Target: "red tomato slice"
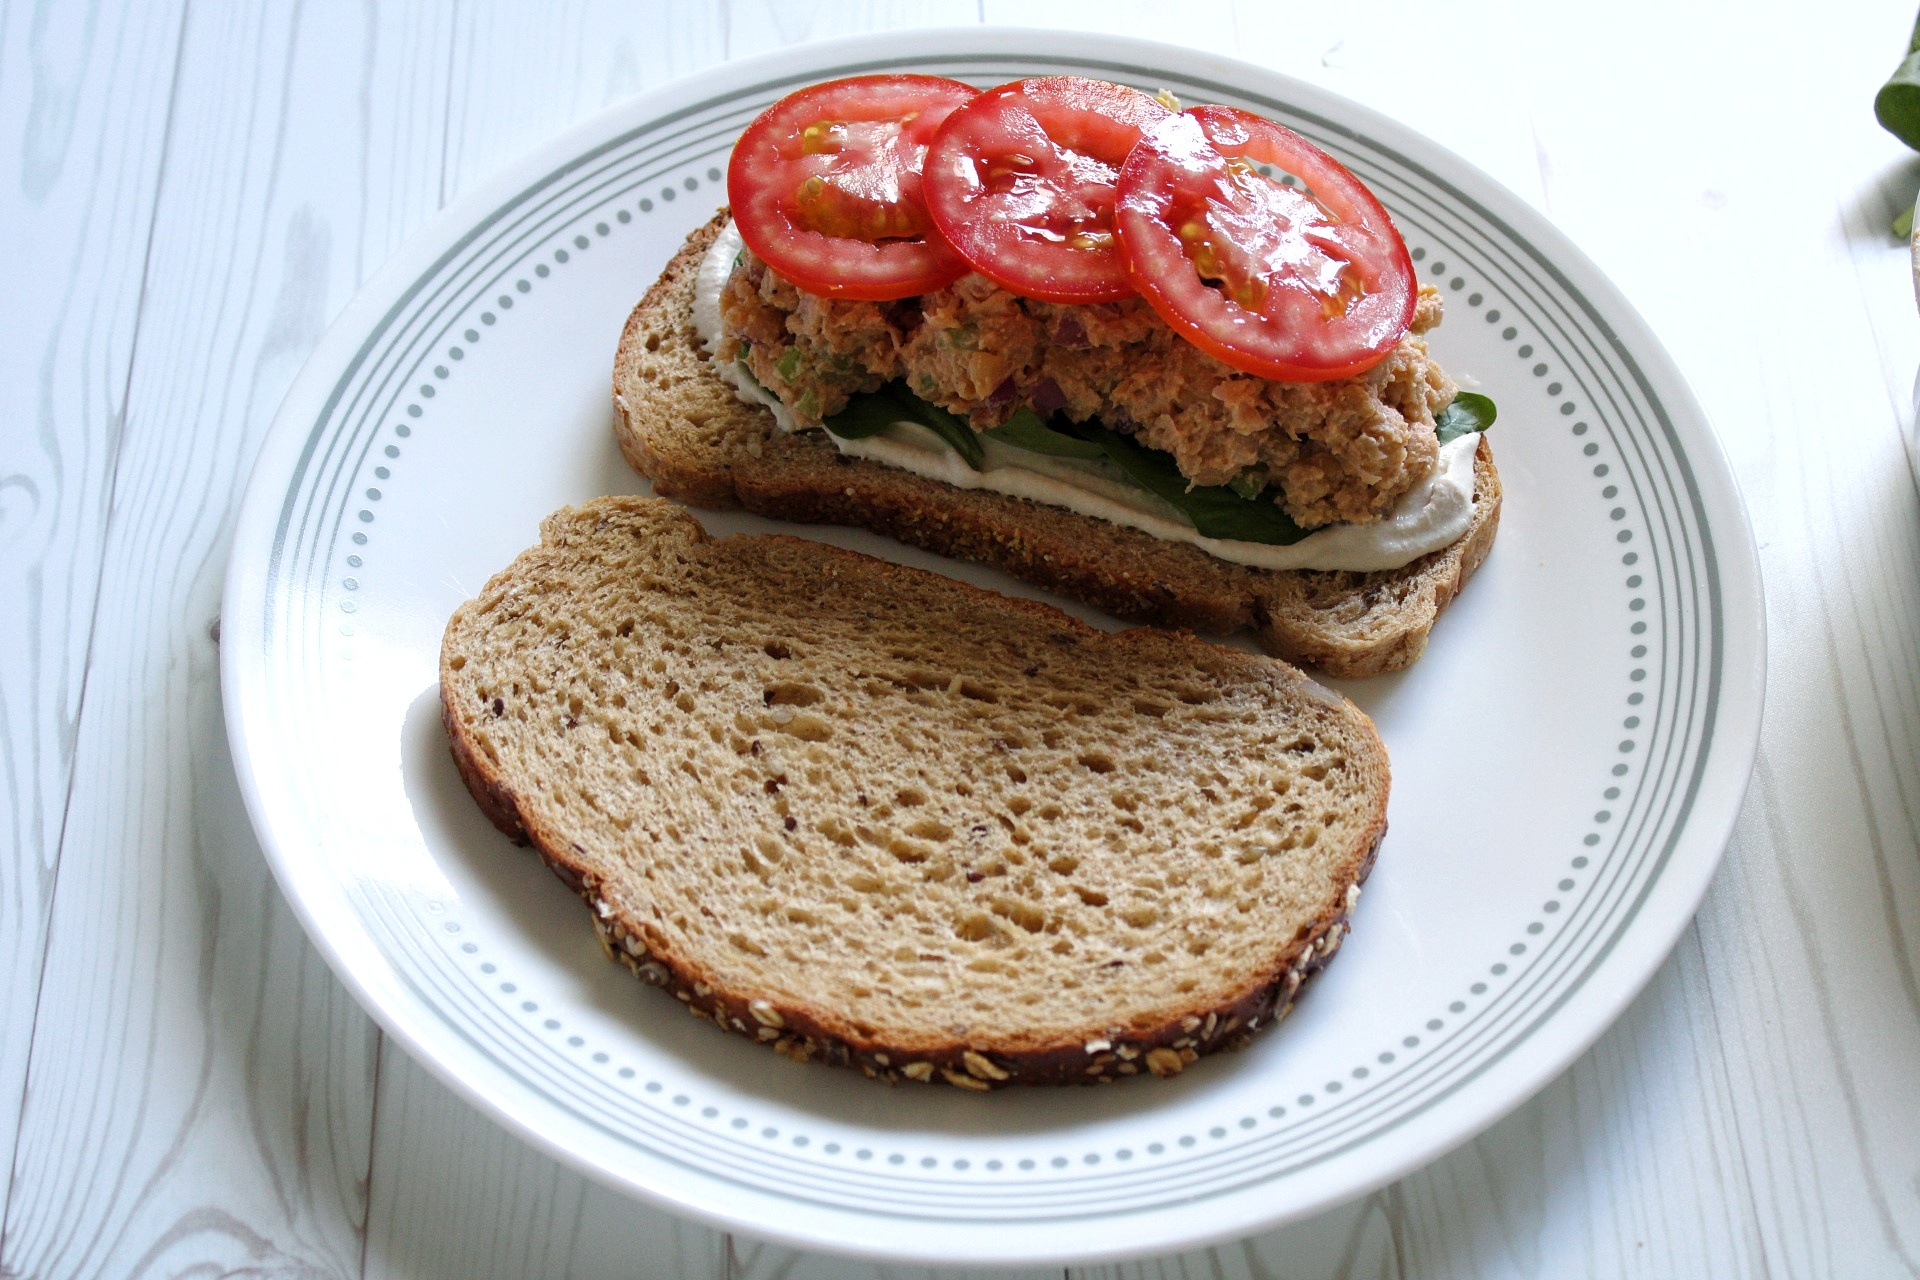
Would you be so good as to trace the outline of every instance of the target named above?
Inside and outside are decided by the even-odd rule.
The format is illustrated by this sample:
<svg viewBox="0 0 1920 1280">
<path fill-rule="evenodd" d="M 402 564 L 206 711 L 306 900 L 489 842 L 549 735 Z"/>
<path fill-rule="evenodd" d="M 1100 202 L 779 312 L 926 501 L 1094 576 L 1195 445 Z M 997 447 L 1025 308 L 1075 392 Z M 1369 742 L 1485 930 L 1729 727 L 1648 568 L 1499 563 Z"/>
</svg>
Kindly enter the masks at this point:
<svg viewBox="0 0 1920 1280">
<path fill-rule="evenodd" d="M 778 101 L 750 125 L 734 148 L 728 171 L 728 194 L 733 217 L 747 246 L 779 274 L 808 292 L 835 297 L 885 301 L 941 288 L 966 273 L 967 266 L 934 232 L 923 201 L 921 171 L 927 145 L 948 115 L 977 94 L 962 82 L 924 75 L 894 74 L 846 78 L 804 88 Z"/>
<path fill-rule="evenodd" d="M 1358 179 L 1330 156 L 1283 126 L 1232 108 L 1205 105 L 1158 124 L 1133 151 L 1119 175 L 1116 225 L 1130 277 L 1165 321 L 1204 350 L 1237 369 L 1281 381 L 1322 381 L 1357 373 L 1377 363 L 1408 330 L 1417 302 L 1417 287 L 1408 251 L 1381 205 Z M 1305 182 L 1307 192 L 1258 173 L 1258 165 L 1270 165 Z"/>
<path fill-rule="evenodd" d="M 1173 113 L 1154 98 L 1135 90 L 1095 80 L 1064 76 L 1027 79 L 986 91 L 950 115 L 928 151 L 925 183 L 928 208 L 940 233 L 976 272 L 1023 296 L 1068 303 L 1118 300 L 1133 294 L 1113 233 L 1114 184 L 1125 158 L 1146 129 Z"/>
</svg>

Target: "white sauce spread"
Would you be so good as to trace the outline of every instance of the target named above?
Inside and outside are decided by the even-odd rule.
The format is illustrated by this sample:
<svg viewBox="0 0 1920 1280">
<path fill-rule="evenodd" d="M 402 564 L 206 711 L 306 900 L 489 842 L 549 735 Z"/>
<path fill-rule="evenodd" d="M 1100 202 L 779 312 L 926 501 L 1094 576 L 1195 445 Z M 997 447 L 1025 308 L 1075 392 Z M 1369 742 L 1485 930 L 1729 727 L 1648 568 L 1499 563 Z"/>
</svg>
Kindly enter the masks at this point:
<svg viewBox="0 0 1920 1280">
<path fill-rule="evenodd" d="M 1326 526 L 1287 546 L 1203 537 L 1174 507 L 1128 481 L 1120 471 L 1106 463 L 1042 455 L 981 436 L 985 452 L 983 470 L 976 471 L 931 431 L 917 423 L 903 422 L 873 436 L 847 440 L 826 433 L 842 453 L 887 464 L 962 488 L 981 488 L 1054 506 L 1144 531 L 1161 539 L 1189 543 L 1220 559 L 1257 568 L 1374 571 L 1398 568 L 1459 539 L 1470 525 L 1478 434 L 1468 433 L 1441 447 L 1435 472 L 1402 499 L 1389 517 L 1373 523 Z M 711 353 L 722 331 L 720 298 L 743 243 L 730 222 L 709 249 L 697 273 L 692 304 L 694 324 Z M 733 363 L 714 360 L 714 369 L 744 401 L 768 406 L 781 427 L 791 432 L 796 426 L 784 406 Z"/>
</svg>

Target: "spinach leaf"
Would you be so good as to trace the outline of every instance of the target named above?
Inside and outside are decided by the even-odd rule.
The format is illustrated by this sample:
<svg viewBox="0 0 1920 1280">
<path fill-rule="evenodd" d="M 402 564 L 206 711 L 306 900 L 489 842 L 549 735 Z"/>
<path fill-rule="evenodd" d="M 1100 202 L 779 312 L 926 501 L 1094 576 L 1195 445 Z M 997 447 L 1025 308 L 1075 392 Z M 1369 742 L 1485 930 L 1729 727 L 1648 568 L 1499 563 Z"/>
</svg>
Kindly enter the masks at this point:
<svg viewBox="0 0 1920 1280">
<path fill-rule="evenodd" d="M 985 434 L 1010 445 L 1046 455 L 1087 459 L 1101 459 L 1106 455 L 1098 444 L 1054 429 L 1041 420 L 1038 414 L 1030 408 L 1021 408 L 1002 426 L 988 430 Z"/>
<path fill-rule="evenodd" d="M 1483 432 L 1494 423 L 1497 411 L 1494 403 L 1488 396 L 1462 391 L 1436 418 L 1436 435 L 1439 444 L 1444 445 L 1464 434 Z"/>
<path fill-rule="evenodd" d="M 984 462 L 984 449 L 972 428 L 962 419 L 913 395 L 898 384 L 890 384 L 877 392 L 856 394 L 842 411 L 825 419 L 823 425 L 833 435 L 848 439 L 864 438 L 877 434 L 897 422 L 914 422 L 926 427 L 957 452 L 972 470 L 981 470 Z"/>
<path fill-rule="evenodd" d="M 843 410 L 826 418 L 822 424 L 831 434 L 844 439 L 859 439 L 878 434 L 897 422 L 914 420 L 892 396 L 882 393 L 855 394 Z"/>
<path fill-rule="evenodd" d="M 1142 446 L 1130 438 L 1090 422 L 1075 425 L 1075 429 L 1100 446 L 1110 460 L 1122 469 L 1133 481 L 1180 510 L 1203 536 L 1276 545 L 1290 545 L 1306 538 L 1312 532 L 1299 526 L 1280 506 L 1263 498 L 1248 500 L 1225 486 L 1189 486 L 1190 482 L 1181 474 L 1171 455 Z"/>
<path fill-rule="evenodd" d="M 1191 487 L 1171 456 L 1092 422 L 1077 424 L 1057 415 L 1050 424 L 1029 408 L 1022 408 L 1002 426 L 986 433 L 1005 443 L 1042 454 L 1089 459 L 1104 458 L 1118 467 L 1131 481 L 1175 507 L 1203 536 L 1275 545 L 1292 545 L 1310 534 L 1263 494 L 1247 498 L 1228 486 Z M 855 395 L 841 412 L 826 419 L 823 425 L 835 436 L 852 439 L 875 435 L 899 421 L 917 422 L 933 431 L 977 471 L 985 461 L 978 437 L 964 420 L 915 396 L 900 383 L 892 383 L 878 392 Z M 1492 402 L 1485 397 L 1462 395 L 1461 423 L 1454 434 L 1481 429 L 1493 419 Z"/>
</svg>

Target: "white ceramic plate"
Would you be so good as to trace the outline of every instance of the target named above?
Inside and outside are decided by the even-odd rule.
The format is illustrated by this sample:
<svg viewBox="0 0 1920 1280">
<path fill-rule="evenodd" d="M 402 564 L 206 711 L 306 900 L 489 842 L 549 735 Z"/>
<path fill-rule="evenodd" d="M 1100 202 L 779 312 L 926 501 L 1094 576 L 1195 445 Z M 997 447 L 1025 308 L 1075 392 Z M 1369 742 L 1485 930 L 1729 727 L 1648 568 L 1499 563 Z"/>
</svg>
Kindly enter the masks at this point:
<svg viewBox="0 0 1920 1280">
<path fill-rule="evenodd" d="M 628 103 L 559 138 L 435 220 L 357 298 L 319 346 L 275 421 L 242 509 L 224 602 L 223 676 L 234 756 L 267 857 L 319 948 L 378 1020 L 441 1077 L 527 1140 L 599 1178 L 704 1220 L 804 1247 L 946 1263 L 1086 1260 L 1194 1246 L 1316 1212 L 1400 1176 L 1477 1133 L 1546 1083 L 1599 1035 L 1658 966 L 1699 902 L 1737 813 L 1758 737 L 1763 666 L 1760 591 L 1750 536 L 1726 460 L 1683 381 L 1625 300 L 1534 211 L 1461 161 L 1389 120 L 1274 73 L 1196 52 L 1104 38 L 976 30 L 867 37 L 725 66 Z M 1508 495 L 1500 541 L 1411 672 L 1348 687 L 1378 722 L 1395 761 L 1390 831 L 1343 955 L 1288 1023 L 1244 1052 L 1205 1060 L 1175 1081 L 996 1093 L 876 1085 L 846 1071 L 793 1064 L 696 1021 L 601 956 L 580 904 L 530 856 L 492 831 L 463 791 L 441 738 L 435 680 L 438 637 L 450 611 L 536 537 L 540 517 L 571 501 L 645 487 L 621 462 L 610 434 L 609 367 L 623 317 L 689 229 L 712 213 L 731 140 L 762 106 L 799 84 L 883 67 L 922 70 L 990 84 L 1037 72 L 1076 72 L 1254 108 L 1320 141 L 1374 186 L 1449 308 L 1432 345 L 1500 404 L 1494 440 Z M 1029 595 L 1006 579 L 847 530 L 801 531 Z M 761 520 L 707 515 L 717 532 L 770 526 Z"/>
</svg>

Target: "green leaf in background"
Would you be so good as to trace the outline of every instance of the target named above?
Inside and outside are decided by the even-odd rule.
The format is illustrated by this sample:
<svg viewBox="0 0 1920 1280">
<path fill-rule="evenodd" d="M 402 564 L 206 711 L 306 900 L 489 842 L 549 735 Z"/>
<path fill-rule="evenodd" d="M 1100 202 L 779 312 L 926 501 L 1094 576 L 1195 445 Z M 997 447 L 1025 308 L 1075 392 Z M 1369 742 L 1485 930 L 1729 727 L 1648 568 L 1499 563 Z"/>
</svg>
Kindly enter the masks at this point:
<svg viewBox="0 0 1920 1280">
<path fill-rule="evenodd" d="M 985 434 L 999 441 L 1034 452 L 1054 456 L 1088 459 L 1100 459 L 1106 456 L 1100 445 L 1053 429 L 1045 424 L 1034 410 L 1022 407 L 1002 426 L 988 430 Z"/>
<path fill-rule="evenodd" d="M 1874 111 L 1877 121 L 1910 148 L 1920 151 L 1920 19 L 1917 19 L 1909 44 L 1907 56 L 1878 92 L 1874 100 Z"/>
<path fill-rule="evenodd" d="M 1436 418 L 1436 435 L 1439 444 L 1444 445 L 1462 435 L 1484 431 L 1494 423 L 1497 411 L 1494 403 L 1488 396 L 1462 391 Z"/>
<path fill-rule="evenodd" d="M 1874 97 L 1874 113 L 1879 123 L 1911 149 L 1920 150 L 1920 17 L 1916 19 L 1905 58 Z M 1914 212 L 1913 201 L 1907 201 L 1896 215 L 1890 228 L 1894 237 L 1903 240 L 1909 239 L 1913 233 Z"/>
<path fill-rule="evenodd" d="M 897 384 L 890 384 L 878 392 L 855 394 L 842 411 L 825 419 L 823 424 L 830 433 L 841 438 L 854 439 L 875 435 L 897 422 L 908 421 L 925 426 L 956 451 L 973 470 L 981 470 L 984 462 L 984 449 L 972 428 L 958 417 L 913 395 Z"/>
</svg>

